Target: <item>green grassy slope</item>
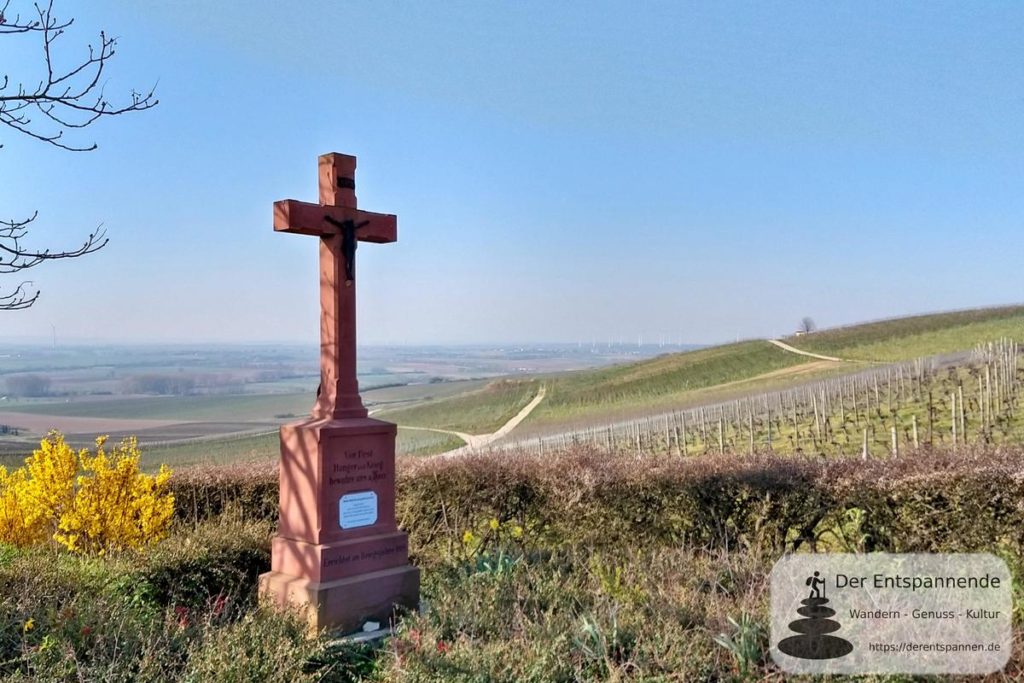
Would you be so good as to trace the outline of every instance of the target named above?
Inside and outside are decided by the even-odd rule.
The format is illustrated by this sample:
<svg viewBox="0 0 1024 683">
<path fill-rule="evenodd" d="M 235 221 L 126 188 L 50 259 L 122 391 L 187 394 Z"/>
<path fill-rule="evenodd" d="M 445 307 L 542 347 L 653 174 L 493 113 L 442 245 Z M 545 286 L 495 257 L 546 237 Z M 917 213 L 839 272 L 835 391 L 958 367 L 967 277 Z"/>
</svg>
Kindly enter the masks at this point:
<svg viewBox="0 0 1024 683">
<path fill-rule="evenodd" d="M 550 423 L 595 417 L 606 418 L 622 411 L 670 406 L 716 392 L 723 385 L 754 388 L 765 384 L 757 379 L 771 373 L 812 363 L 812 359 L 787 352 L 760 340 L 755 340 L 676 354 L 669 354 L 650 360 L 592 370 L 562 373 L 525 380 L 494 382 L 482 390 L 473 391 L 456 397 L 424 403 L 408 409 L 383 410 L 374 415 L 403 425 L 449 429 L 474 434 L 491 433 L 513 416 L 534 397 L 542 383 L 547 387 L 547 396 L 527 420 L 527 424 Z"/>
<path fill-rule="evenodd" d="M 745 381 L 768 373 L 811 362 L 809 358 L 786 352 L 763 341 L 754 340 L 664 356 L 648 361 L 556 376 L 546 382 L 548 389 L 547 397 L 535 412 L 535 420 L 544 421 L 581 417 L 593 413 L 662 405 L 680 400 L 695 392 L 728 383 Z"/>
<path fill-rule="evenodd" d="M 403 425 L 446 429 L 472 434 L 485 434 L 494 432 L 515 415 L 535 396 L 539 388 L 539 382 L 528 380 L 496 380 L 481 389 L 451 398 L 426 402 L 411 408 L 381 411 L 373 416 Z"/>
<path fill-rule="evenodd" d="M 798 349 L 852 360 L 887 361 L 909 360 L 917 357 L 968 350 L 978 343 L 1006 337 L 1024 341 L 1024 306 L 1008 306 L 902 318 L 821 331 L 798 337 L 789 337 L 784 341 Z"/>
<path fill-rule="evenodd" d="M 580 421 L 614 419 L 618 417 L 727 399 L 746 392 L 783 389 L 795 382 L 864 369 L 863 365 L 828 363 L 784 351 L 759 339 L 664 356 L 631 364 L 538 377 L 547 386 L 547 397 L 523 425 L 523 430 Z M 907 360 L 927 355 L 969 350 L 979 343 L 1009 336 L 1024 341 L 1024 305 L 912 317 L 829 330 L 786 340 L 798 349 L 850 359 L 883 362 Z M 408 424 L 482 433 L 497 427 L 528 401 L 533 390 L 516 395 L 476 392 L 452 399 L 437 401 L 414 409 L 381 414 L 386 418 Z"/>
</svg>

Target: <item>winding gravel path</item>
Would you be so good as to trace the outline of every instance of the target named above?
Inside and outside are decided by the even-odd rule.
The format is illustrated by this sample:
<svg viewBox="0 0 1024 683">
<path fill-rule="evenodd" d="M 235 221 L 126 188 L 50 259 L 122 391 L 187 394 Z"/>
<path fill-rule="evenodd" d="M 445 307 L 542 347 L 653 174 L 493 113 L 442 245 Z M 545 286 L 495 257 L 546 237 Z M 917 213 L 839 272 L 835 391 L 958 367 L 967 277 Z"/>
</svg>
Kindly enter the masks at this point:
<svg viewBox="0 0 1024 683">
<path fill-rule="evenodd" d="M 767 341 L 777 347 L 789 352 L 800 355 L 828 361 L 847 363 L 850 362 L 859 362 L 840 358 L 818 354 L 801 350 L 791 346 L 777 339 L 768 339 Z"/>
<path fill-rule="evenodd" d="M 429 431 L 454 435 L 464 441 L 466 445 L 441 454 L 445 457 L 459 455 L 483 448 L 506 436 L 528 417 L 533 410 L 539 405 L 546 395 L 546 388 L 541 386 L 536 396 L 513 417 L 495 432 L 489 434 L 473 435 L 456 431 L 435 428 L 415 427 L 400 425 L 403 429 L 411 429 L 423 431 Z"/>
</svg>

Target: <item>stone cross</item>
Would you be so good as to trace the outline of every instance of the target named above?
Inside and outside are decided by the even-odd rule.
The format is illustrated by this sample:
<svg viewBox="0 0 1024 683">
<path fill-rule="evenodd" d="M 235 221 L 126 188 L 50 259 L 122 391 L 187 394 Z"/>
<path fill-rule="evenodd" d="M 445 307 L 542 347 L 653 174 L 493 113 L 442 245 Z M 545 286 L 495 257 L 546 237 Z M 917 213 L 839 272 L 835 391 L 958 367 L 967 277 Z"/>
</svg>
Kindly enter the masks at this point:
<svg viewBox="0 0 1024 683">
<path fill-rule="evenodd" d="M 397 241 L 397 219 L 395 215 L 368 212 L 358 209 L 355 188 L 356 157 L 332 152 L 319 157 L 319 204 L 288 199 L 274 203 L 274 231 L 317 236 L 320 240 L 320 281 L 321 315 L 320 345 L 321 382 L 312 414 L 315 418 L 338 419 L 368 416 L 360 398 L 356 370 L 356 325 L 355 254 L 357 241 L 388 243 Z"/>
<path fill-rule="evenodd" d="M 277 533 L 271 543 L 271 570 L 260 576 L 260 595 L 275 606 L 300 608 L 313 629 L 358 630 L 370 622 L 387 625 L 398 605 L 414 610 L 419 604 L 420 570 L 409 563 L 407 534 L 398 528 L 395 513 L 395 452 L 397 425 L 369 417 L 359 396 L 356 372 L 356 335 L 355 252 L 358 241 L 396 242 L 397 217 L 357 210 L 354 188 L 355 156 L 329 154 L 319 157 L 319 204 L 287 200 L 274 203 L 274 230 L 320 237 L 321 384 L 311 416 L 280 427 L 279 514 Z"/>
</svg>

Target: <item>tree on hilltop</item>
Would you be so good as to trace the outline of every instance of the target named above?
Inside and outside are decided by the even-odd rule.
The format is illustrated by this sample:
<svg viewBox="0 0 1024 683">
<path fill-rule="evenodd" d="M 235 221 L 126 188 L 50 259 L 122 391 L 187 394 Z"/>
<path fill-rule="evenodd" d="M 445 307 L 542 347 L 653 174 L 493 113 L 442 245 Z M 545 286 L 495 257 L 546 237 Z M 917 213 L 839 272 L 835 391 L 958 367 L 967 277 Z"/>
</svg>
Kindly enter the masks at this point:
<svg viewBox="0 0 1024 683">
<path fill-rule="evenodd" d="M 87 44 L 87 55 L 62 66 L 54 56 L 54 46 L 75 19 L 62 20 L 53 14 L 53 1 L 33 4 L 30 15 L 11 14 L 11 0 L 0 0 L 0 38 L 34 37 L 41 40 L 40 73 L 38 80 L 27 75 L 0 74 L 0 123 L 8 130 L 67 151 L 86 152 L 97 148 L 96 142 L 77 142 L 78 132 L 100 119 L 148 109 L 158 104 L 154 89 L 144 92 L 132 90 L 125 102 L 113 103 L 106 98 L 102 80 L 106 67 L 115 54 L 116 40 L 101 30 L 97 45 Z M 0 221 L 0 274 L 10 274 L 26 270 L 47 261 L 76 258 L 102 249 L 109 242 L 101 225 L 97 227 L 78 248 L 60 251 L 34 248 L 23 244 L 38 216 L 38 211 L 25 217 Z M 37 301 L 40 292 L 28 281 L 24 281 L 12 288 L 0 288 L 0 310 L 27 309 Z"/>
</svg>

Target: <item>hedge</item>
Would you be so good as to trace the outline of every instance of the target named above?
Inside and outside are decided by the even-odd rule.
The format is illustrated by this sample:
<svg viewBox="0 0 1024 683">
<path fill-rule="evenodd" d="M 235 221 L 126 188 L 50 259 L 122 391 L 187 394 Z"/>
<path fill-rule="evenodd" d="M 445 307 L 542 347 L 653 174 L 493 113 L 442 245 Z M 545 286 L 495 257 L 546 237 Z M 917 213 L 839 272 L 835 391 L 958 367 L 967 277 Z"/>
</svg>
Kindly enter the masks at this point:
<svg viewBox="0 0 1024 683">
<path fill-rule="evenodd" d="M 544 456 L 513 453 L 497 453 L 451 458 L 398 459 L 397 512 L 400 526 L 410 532 L 413 550 L 426 548 L 439 537 L 451 539 L 492 519 L 520 522 L 542 531 L 546 544 L 579 543 L 602 548 L 670 545 L 755 548 L 771 552 L 808 548 L 903 552 L 962 551 L 1003 549 L 1019 553 L 1024 537 L 1024 448 L 964 452 L 922 451 L 895 459 L 803 458 L 770 456 L 640 457 L 580 449 Z M 179 473 L 172 480 L 180 519 L 193 522 L 219 513 L 228 506 L 236 506 L 249 518 L 274 519 L 277 513 L 277 473 L 273 464 L 196 469 Z"/>
</svg>

